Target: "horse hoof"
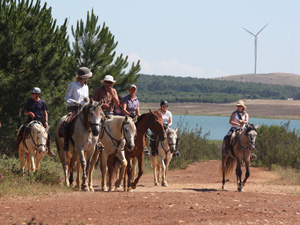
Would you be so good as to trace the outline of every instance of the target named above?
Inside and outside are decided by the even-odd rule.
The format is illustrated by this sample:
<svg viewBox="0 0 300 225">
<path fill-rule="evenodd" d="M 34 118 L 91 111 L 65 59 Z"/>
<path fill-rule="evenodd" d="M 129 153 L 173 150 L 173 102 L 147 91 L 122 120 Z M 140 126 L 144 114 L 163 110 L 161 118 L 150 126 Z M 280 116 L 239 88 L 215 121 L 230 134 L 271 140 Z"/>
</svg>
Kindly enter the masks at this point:
<svg viewBox="0 0 300 225">
<path fill-rule="evenodd" d="M 158 186 L 158 184 L 159 183 L 155 182 L 155 186 Z"/>
<path fill-rule="evenodd" d="M 90 191 L 88 187 L 82 187 L 81 190 L 84 191 L 89 192 Z"/>
<path fill-rule="evenodd" d="M 93 192 L 94 192 L 94 188 L 90 188 L 90 191 Z"/>
<path fill-rule="evenodd" d="M 225 185 L 222 185 L 222 190 L 225 190 L 226 186 L 225 188 Z"/>
<path fill-rule="evenodd" d="M 162 182 L 162 186 L 164 187 L 168 187 L 168 184 L 166 182 Z"/>
<path fill-rule="evenodd" d="M 104 188 L 102 189 L 104 192 L 108 192 L 108 188 Z"/>
<path fill-rule="evenodd" d="M 242 187 L 238 187 L 238 191 L 240 192 L 244 192 L 243 188 Z"/>
</svg>

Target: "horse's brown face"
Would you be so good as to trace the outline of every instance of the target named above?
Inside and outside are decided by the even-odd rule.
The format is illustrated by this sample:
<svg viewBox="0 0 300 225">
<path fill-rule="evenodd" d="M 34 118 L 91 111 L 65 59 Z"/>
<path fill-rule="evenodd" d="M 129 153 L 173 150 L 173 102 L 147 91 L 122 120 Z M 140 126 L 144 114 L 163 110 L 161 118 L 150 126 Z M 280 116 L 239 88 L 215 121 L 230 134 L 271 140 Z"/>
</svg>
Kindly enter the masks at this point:
<svg viewBox="0 0 300 225">
<path fill-rule="evenodd" d="M 150 130 L 154 133 L 159 135 L 159 140 L 162 141 L 166 139 L 166 135 L 163 124 L 163 120 L 161 116 L 158 112 L 152 112 L 150 109 Z"/>
</svg>

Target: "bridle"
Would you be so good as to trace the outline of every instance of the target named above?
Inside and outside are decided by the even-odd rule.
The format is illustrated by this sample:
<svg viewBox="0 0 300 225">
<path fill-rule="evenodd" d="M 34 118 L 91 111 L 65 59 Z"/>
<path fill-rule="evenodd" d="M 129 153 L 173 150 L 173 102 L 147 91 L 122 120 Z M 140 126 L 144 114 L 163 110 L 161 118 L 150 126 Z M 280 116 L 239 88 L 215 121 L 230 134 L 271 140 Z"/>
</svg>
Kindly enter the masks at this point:
<svg viewBox="0 0 300 225">
<path fill-rule="evenodd" d="M 128 124 L 131 124 L 129 123 L 131 122 L 123 120 L 125 121 L 122 122 L 121 128 L 121 132 L 122 136 L 120 140 L 118 140 L 113 137 L 112 136 L 108 131 L 106 128 L 106 127 L 107 126 L 103 125 L 102 131 L 103 129 L 100 139 L 102 139 L 104 135 L 104 132 L 109 136 L 113 144 L 116 148 L 116 150 L 115 155 L 117 152 L 117 150 L 121 142 L 121 141 L 125 139 L 126 143 L 128 142 L 126 138 L 125 131 L 124 132 L 125 128 L 124 126 Z M 124 151 L 124 149 L 120 150 L 123 151 Z M 108 128 L 110 131 L 109 127 Z"/>
<path fill-rule="evenodd" d="M 168 146 L 169 144 L 169 150 L 166 149 L 164 143 L 164 141 L 159 141 L 161 142 L 161 146 L 163 150 L 164 150 L 166 154 L 170 151 L 172 150 L 170 150 L 171 148 L 170 147 L 173 146 L 175 146 L 175 151 L 177 149 L 178 145 L 178 138 L 176 138 L 176 142 L 174 143 L 169 143 L 168 138 L 168 134 L 172 132 L 170 131 L 168 131 L 167 134 L 167 138 Z M 175 152 L 170 152 L 173 153 Z"/>
<path fill-rule="evenodd" d="M 248 127 L 245 132 L 247 133 L 245 134 L 247 137 L 247 147 L 244 147 L 241 142 L 241 135 L 238 135 L 237 140 L 238 143 L 240 148 L 244 150 L 244 151 L 248 151 L 255 147 L 255 141 L 253 141 L 249 134 L 249 132 L 253 130 L 255 131 L 257 130 L 251 127 Z"/>
</svg>

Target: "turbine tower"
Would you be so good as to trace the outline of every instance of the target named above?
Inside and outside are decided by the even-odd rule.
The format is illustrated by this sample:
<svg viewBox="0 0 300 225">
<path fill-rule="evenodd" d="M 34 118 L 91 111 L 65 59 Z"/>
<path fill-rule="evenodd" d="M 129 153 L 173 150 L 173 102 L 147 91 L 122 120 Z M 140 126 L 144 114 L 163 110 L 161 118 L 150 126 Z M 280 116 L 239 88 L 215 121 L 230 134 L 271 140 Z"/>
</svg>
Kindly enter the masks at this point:
<svg viewBox="0 0 300 225">
<path fill-rule="evenodd" d="M 256 74 L 257 62 L 257 39 L 260 32 L 261 34 L 261 31 L 269 24 L 266 24 L 256 35 L 251 32 L 243 27 L 243 29 L 255 37 L 255 42 L 254 46 L 255 54 L 255 61 L 254 74 Z"/>
</svg>

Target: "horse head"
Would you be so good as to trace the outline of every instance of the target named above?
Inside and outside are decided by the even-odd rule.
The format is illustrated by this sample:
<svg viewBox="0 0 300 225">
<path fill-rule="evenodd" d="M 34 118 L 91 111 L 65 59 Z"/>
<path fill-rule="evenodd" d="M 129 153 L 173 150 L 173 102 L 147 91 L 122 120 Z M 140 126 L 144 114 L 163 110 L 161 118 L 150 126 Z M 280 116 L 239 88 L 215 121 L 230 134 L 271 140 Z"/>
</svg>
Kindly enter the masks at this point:
<svg viewBox="0 0 300 225">
<path fill-rule="evenodd" d="M 173 153 L 177 150 L 178 139 L 177 134 L 177 129 L 178 131 L 177 127 L 175 130 L 170 128 L 169 127 L 166 131 L 167 135 L 167 139 L 166 139 L 169 146 L 170 152 Z"/>
<path fill-rule="evenodd" d="M 84 105 L 82 110 L 83 116 L 83 123 L 87 130 L 91 130 L 93 136 L 98 136 L 100 132 L 100 127 L 102 118 L 105 117 L 103 111 L 101 107 L 102 103 L 103 102 L 92 101 L 94 100 L 90 99 L 89 103 Z"/>
<path fill-rule="evenodd" d="M 257 134 L 257 129 L 259 125 L 254 126 L 253 124 L 248 124 L 247 126 L 246 124 L 245 131 L 246 133 L 248 146 L 251 151 L 253 151 L 255 147 L 255 143 Z"/>
<path fill-rule="evenodd" d="M 31 132 L 33 133 L 32 138 L 32 140 L 35 145 L 36 150 L 38 150 L 40 152 L 45 152 L 46 148 L 46 146 L 48 135 L 48 127 L 46 130 L 43 125 L 39 123 L 37 123 L 33 125 Z"/>
<path fill-rule="evenodd" d="M 166 135 L 163 124 L 163 120 L 161 114 L 157 111 L 154 112 L 149 109 L 150 113 L 150 118 L 149 123 L 150 123 L 149 127 L 152 132 L 159 135 L 159 140 L 162 141 L 166 139 Z"/>
<path fill-rule="evenodd" d="M 136 127 L 132 118 L 127 116 L 125 116 L 125 118 L 122 124 L 121 131 L 123 132 L 125 140 L 126 140 L 126 144 L 129 151 L 132 151 L 134 149 L 135 145 Z"/>
</svg>

